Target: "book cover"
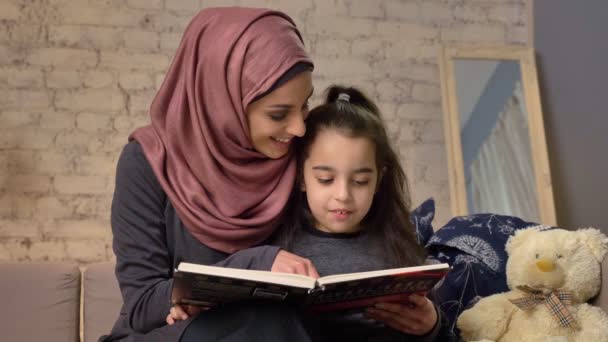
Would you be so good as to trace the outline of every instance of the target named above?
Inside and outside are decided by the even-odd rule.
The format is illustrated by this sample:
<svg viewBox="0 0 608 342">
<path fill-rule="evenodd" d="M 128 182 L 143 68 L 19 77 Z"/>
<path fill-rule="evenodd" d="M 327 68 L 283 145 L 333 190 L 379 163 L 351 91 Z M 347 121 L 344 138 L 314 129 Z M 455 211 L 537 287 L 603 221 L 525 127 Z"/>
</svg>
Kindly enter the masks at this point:
<svg viewBox="0 0 608 342">
<path fill-rule="evenodd" d="M 300 275 L 263 271 L 242 270 L 184 263 L 180 263 L 174 275 L 172 298 L 173 303 L 212 307 L 228 303 L 257 300 L 270 300 L 288 302 L 302 307 L 312 312 L 322 312 L 337 311 L 369 306 L 379 302 L 406 302 L 410 294 L 417 293 L 423 295 L 431 289 L 445 276 L 449 269 L 448 264 L 439 264 L 366 272 L 336 275 L 315 279 Z"/>
</svg>

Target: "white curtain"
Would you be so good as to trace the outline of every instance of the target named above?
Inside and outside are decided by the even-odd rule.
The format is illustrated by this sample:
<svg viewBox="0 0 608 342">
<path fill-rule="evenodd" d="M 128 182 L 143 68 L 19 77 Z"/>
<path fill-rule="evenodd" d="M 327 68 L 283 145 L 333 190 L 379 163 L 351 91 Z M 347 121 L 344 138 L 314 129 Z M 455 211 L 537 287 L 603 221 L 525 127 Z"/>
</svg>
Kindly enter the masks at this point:
<svg viewBox="0 0 608 342">
<path fill-rule="evenodd" d="M 539 222 L 539 213 L 537 204 L 527 116 L 520 83 L 518 82 L 513 95 L 508 101 L 490 135 L 482 145 L 475 160 L 471 164 L 471 183 L 469 188 L 472 193 L 471 199 L 474 207 L 470 210 L 478 213 L 487 212 L 501 214 L 513 215 L 529 221 Z"/>
</svg>

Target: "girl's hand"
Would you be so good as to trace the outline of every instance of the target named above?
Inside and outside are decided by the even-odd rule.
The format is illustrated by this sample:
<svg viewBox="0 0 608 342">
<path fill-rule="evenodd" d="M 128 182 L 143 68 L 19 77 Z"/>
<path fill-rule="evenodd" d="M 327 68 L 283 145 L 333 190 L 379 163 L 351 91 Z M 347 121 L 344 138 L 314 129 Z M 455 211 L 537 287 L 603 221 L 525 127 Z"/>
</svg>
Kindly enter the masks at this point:
<svg viewBox="0 0 608 342">
<path fill-rule="evenodd" d="M 178 305 L 174 305 L 170 310 L 170 311 L 166 318 L 167 325 L 172 325 L 178 321 L 185 320 L 192 316 L 196 315 L 205 309 L 205 308 L 197 306 L 188 305 L 184 306 Z"/>
<path fill-rule="evenodd" d="M 274 272 L 278 272 L 298 274 L 304 275 L 312 277 L 316 279 L 320 277 L 316 269 L 310 260 L 301 257 L 283 250 L 280 250 L 277 255 L 272 266 L 271 271 Z"/>
<path fill-rule="evenodd" d="M 378 321 L 382 322 L 387 326 L 404 333 L 420 336 L 426 334 L 432 330 L 436 324 L 438 319 L 436 310 L 433 304 L 428 298 L 418 295 L 413 295 L 408 298 L 411 303 L 406 304 L 396 303 L 379 303 L 371 307 L 366 310 L 367 316 Z"/>
</svg>

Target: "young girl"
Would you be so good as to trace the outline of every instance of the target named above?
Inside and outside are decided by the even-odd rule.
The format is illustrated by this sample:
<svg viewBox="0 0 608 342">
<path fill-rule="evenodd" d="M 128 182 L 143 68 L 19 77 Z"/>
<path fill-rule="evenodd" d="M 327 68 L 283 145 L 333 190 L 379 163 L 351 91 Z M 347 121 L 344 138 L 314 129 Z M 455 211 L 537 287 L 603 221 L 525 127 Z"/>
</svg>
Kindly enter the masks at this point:
<svg viewBox="0 0 608 342">
<path fill-rule="evenodd" d="M 298 183 L 292 194 L 291 211 L 287 218 L 287 228 L 281 232 L 280 243 L 288 251 L 310 260 L 315 266 L 320 276 L 342 273 L 359 272 L 424 264 L 425 251 L 416 241 L 413 227 L 409 220 L 409 200 L 406 188 L 406 179 L 397 155 L 391 146 L 377 107 L 357 89 L 334 86 L 328 89 L 325 103 L 311 111 L 306 123 L 307 133 L 298 144 Z M 412 296 L 410 305 L 394 303 L 383 303 L 367 310 L 367 322 L 364 317 L 332 318 L 322 318 L 320 335 L 326 338 L 346 338 L 358 340 L 383 340 L 403 339 L 405 335 L 431 341 L 438 331 L 438 318 L 434 305 L 426 297 Z M 337 329 L 336 324 L 345 326 Z"/>
</svg>

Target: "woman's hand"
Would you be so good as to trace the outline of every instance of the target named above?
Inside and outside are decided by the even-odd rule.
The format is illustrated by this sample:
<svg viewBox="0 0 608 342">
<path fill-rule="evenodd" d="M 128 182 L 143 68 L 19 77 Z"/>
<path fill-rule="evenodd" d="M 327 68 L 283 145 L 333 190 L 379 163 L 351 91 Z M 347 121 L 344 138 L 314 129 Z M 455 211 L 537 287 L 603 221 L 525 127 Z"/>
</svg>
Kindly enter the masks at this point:
<svg viewBox="0 0 608 342">
<path fill-rule="evenodd" d="M 167 325 L 172 325 L 178 321 L 185 320 L 192 316 L 196 315 L 205 309 L 205 308 L 197 306 L 187 305 L 183 306 L 175 304 L 171 309 L 169 313 L 166 318 Z"/>
<path fill-rule="evenodd" d="M 436 324 L 438 319 L 436 310 L 433 304 L 428 298 L 418 295 L 413 295 L 408 298 L 411 303 L 406 304 L 396 303 L 379 303 L 374 306 L 367 309 L 366 312 L 368 317 L 384 323 L 385 325 L 404 333 L 420 336 L 426 334 L 432 330 Z"/>
<path fill-rule="evenodd" d="M 272 266 L 271 271 L 276 272 L 291 273 L 304 275 L 312 277 L 316 279 L 320 277 L 316 269 L 310 260 L 303 258 L 291 253 L 287 252 L 283 250 L 280 250 L 277 255 Z"/>
</svg>

